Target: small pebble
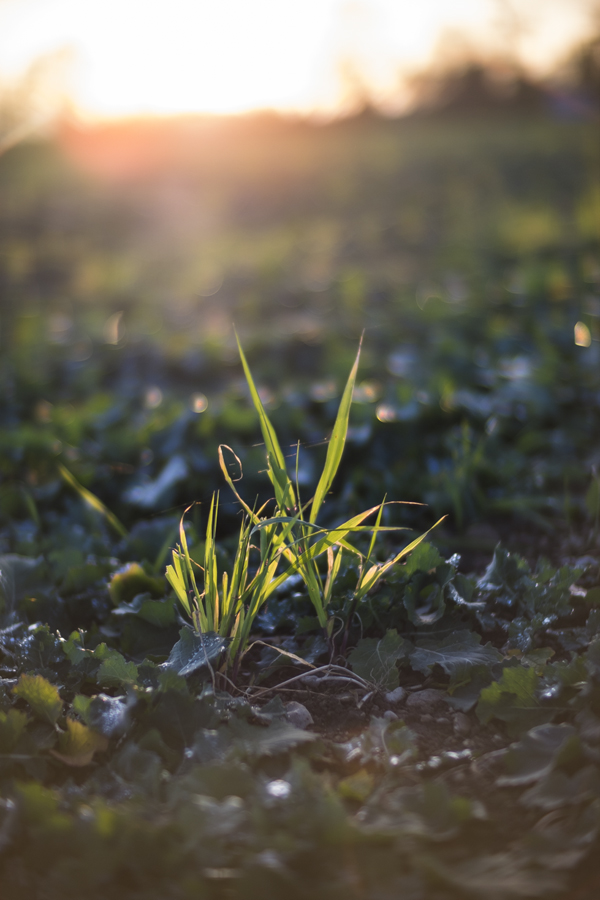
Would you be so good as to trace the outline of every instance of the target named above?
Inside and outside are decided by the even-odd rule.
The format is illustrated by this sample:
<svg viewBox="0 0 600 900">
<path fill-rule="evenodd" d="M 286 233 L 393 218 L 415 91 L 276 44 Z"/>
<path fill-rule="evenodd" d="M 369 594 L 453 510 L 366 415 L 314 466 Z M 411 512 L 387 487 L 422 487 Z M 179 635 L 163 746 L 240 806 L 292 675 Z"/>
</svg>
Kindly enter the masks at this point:
<svg viewBox="0 0 600 900">
<path fill-rule="evenodd" d="M 288 721 L 297 728 L 305 729 L 314 722 L 312 715 L 304 705 L 296 701 L 292 701 L 285 704 L 286 714 Z"/>
<path fill-rule="evenodd" d="M 383 718 L 389 721 L 393 721 L 398 720 L 398 715 L 392 710 L 386 710 L 383 714 Z"/>
<path fill-rule="evenodd" d="M 412 711 L 419 712 L 429 709 L 434 705 L 441 702 L 444 696 L 443 692 L 435 689 L 423 689 L 408 696 L 406 700 L 406 707 Z"/>
<path fill-rule="evenodd" d="M 420 721 L 426 723 L 432 723 L 434 720 L 433 716 L 429 714 L 425 714 L 421 715 Z"/>
<path fill-rule="evenodd" d="M 385 695 L 385 699 L 388 703 L 393 704 L 399 704 L 403 702 L 407 695 L 406 691 L 403 687 L 399 686 L 393 690 L 386 693 Z"/>
<path fill-rule="evenodd" d="M 457 712 L 454 716 L 453 721 L 453 725 L 454 731 L 457 735 L 465 737 L 471 733 L 472 727 L 471 722 L 467 715 L 461 712 Z"/>
<path fill-rule="evenodd" d="M 450 720 L 446 717 L 442 716 L 435 718 L 435 722 L 440 725 L 448 725 L 450 724 Z"/>
</svg>

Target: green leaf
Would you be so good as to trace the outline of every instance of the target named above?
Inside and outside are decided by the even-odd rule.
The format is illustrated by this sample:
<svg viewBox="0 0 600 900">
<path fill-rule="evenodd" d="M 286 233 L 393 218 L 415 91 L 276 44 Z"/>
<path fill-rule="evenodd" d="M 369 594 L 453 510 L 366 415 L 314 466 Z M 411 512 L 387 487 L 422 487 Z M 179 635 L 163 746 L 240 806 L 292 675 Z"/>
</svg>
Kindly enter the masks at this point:
<svg viewBox="0 0 600 900">
<path fill-rule="evenodd" d="M 409 577 L 418 572 L 429 572 L 435 569 L 444 562 L 436 548 L 428 542 L 423 542 L 411 554 L 404 567 L 403 574 Z"/>
<path fill-rule="evenodd" d="M 499 545 L 495 549 L 493 558 L 482 578 L 478 581 L 477 586 L 480 590 L 501 595 L 503 602 L 511 603 L 517 591 L 530 583 L 530 568 L 527 562 L 516 554 L 511 554 Z"/>
<path fill-rule="evenodd" d="M 98 671 L 96 678 L 98 684 L 102 686 L 111 687 L 119 687 L 130 684 L 137 684 L 138 672 L 137 666 L 132 662 L 127 662 L 120 653 L 113 651 L 110 657 L 103 661 Z"/>
<path fill-rule="evenodd" d="M 410 665 L 415 670 L 427 675 L 434 665 L 439 665 L 448 675 L 452 676 L 454 683 L 465 683 L 469 681 L 472 669 L 479 666 L 491 667 L 502 659 L 502 655 L 489 643 L 482 646 L 480 636 L 474 632 L 464 630 L 454 633 L 439 641 L 428 638 L 419 640 L 410 654 Z"/>
<path fill-rule="evenodd" d="M 34 781 L 17 784 L 17 791 L 26 822 L 45 824 L 58 813 L 60 798 L 58 791 L 45 787 Z"/>
<path fill-rule="evenodd" d="M 80 631 L 71 632 L 71 634 L 67 640 L 63 640 L 61 646 L 65 655 L 74 667 L 83 660 L 92 656 L 92 651 L 83 647 L 83 637 Z"/>
<path fill-rule="evenodd" d="M 600 796 L 600 773 L 596 766 L 590 765 L 583 768 L 570 777 L 566 771 L 554 770 L 549 773 L 519 798 L 519 803 L 525 807 L 541 809 L 547 811 L 563 807 L 588 803 Z"/>
<path fill-rule="evenodd" d="M 267 727 L 256 725 L 238 718 L 232 718 L 229 723 L 229 728 L 234 738 L 236 749 L 240 751 L 246 756 L 254 759 L 279 755 L 301 745 L 310 743 L 317 738 L 316 734 L 296 727 L 289 723 L 280 719 L 273 719 Z"/>
<path fill-rule="evenodd" d="M 373 791 L 375 780 L 373 774 L 363 768 L 340 781 L 337 786 L 338 793 L 344 799 L 357 802 L 364 803 Z"/>
<path fill-rule="evenodd" d="M 15 709 L 11 709 L 6 713 L 0 710 L 0 752 L 5 753 L 9 753 L 14 749 L 26 727 L 28 720 L 27 715 L 22 711 Z"/>
<path fill-rule="evenodd" d="M 382 735 L 382 748 L 390 760 L 393 760 L 393 765 L 402 765 L 411 760 L 416 760 L 419 754 L 418 747 L 418 741 L 414 732 L 410 729 L 400 720 L 386 722 L 381 733 Z"/>
<path fill-rule="evenodd" d="M 480 804 L 463 797 L 452 796 L 447 786 L 441 782 L 427 781 L 420 785 L 389 790 L 384 803 L 376 804 L 372 802 L 366 807 L 366 817 L 361 821 L 366 823 L 370 831 L 401 835 L 405 840 L 408 835 L 436 841 L 444 841 L 455 837 L 459 834 L 462 824 L 472 818 L 480 818 L 483 814 Z"/>
<path fill-rule="evenodd" d="M 502 786 L 515 786 L 530 784 L 543 778 L 555 767 L 569 744 L 574 748 L 573 740 L 579 749 L 579 739 L 573 726 L 566 724 L 545 724 L 533 728 L 517 742 L 508 748 L 504 761 L 507 774 L 498 778 L 497 783 Z"/>
<path fill-rule="evenodd" d="M 66 595 L 81 592 L 88 589 L 99 582 L 104 580 L 109 573 L 111 567 L 107 564 L 99 564 L 83 563 L 85 564 L 70 567 L 60 587 L 61 595 Z"/>
<path fill-rule="evenodd" d="M 353 671 L 368 682 L 386 690 L 391 690 L 399 685 L 399 679 L 397 661 L 407 658 L 409 645 L 398 635 L 397 630 L 387 630 L 385 637 L 379 640 L 372 638 L 362 638 L 348 656 L 348 661 Z"/>
<path fill-rule="evenodd" d="M 22 674 L 12 692 L 18 697 L 22 698 L 28 703 L 36 717 L 52 725 L 56 724 L 62 710 L 63 704 L 56 686 L 47 681 L 43 676 Z"/>
<path fill-rule="evenodd" d="M 591 605 L 595 605 L 600 604 L 600 587 L 596 586 L 591 588 L 586 592 L 585 599 L 586 603 Z"/>
<path fill-rule="evenodd" d="M 426 576 L 419 575 L 417 580 L 409 582 L 404 591 L 403 603 L 411 623 L 417 626 L 431 625 L 440 620 L 444 614 L 446 608 L 443 587 L 436 582 L 422 582 Z"/>
<path fill-rule="evenodd" d="M 144 621 L 159 628 L 165 628 L 174 623 L 176 617 L 172 601 L 152 600 L 149 593 L 145 593 L 136 596 L 131 603 L 124 603 L 112 610 L 112 615 L 123 616 L 135 616 Z"/>
<path fill-rule="evenodd" d="M 130 725 L 129 703 L 118 697 L 112 697 L 102 694 L 91 697 L 79 694 L 74 697 L 72 707 L 85 724 L 100 734 L 108 738 L 122 735 Z"/>
<path fill-rule="evenodd" d="M 109 591 L 112 602 L 116 606 L 133 601 L 137 595 L 147 593 L 154 598 L 164 597 L 165 591 L 165 586 L 162 578 L 148 576 L 139 563 L 133 562 L 127 564 L 114 573 L 109 584 Z"/>
<path fill-rule="evenodd" d="M 57 750 L 51 750 L 52 755 L 69 766 L 76 767 L 84 767 L 91 763 L 96 752 L 106 750 L 108 746 L 107 738 L 89 728 L 83 723 L 68 717 L 66 722 L 67 730 L 60 735 Z"/>
<path fill-rule="evenodd" d="M 447 703 L 454 708 L 464 712 L 470 711 L 478 702 L 482 689 L 488 686 L 494 679 L 492 672 L 488 666 L 476 666 L 469 669 L 467 673 L 457 671 L 456 676 L 451 678 L 446 699 Z M 468 677 L 468 681 L 464 681 L 466 674 Z"/>
<path fill-rule="evenodd" d="M 504 669 L 502 678 L 482 690 L 477 708 L 477 715 L 484 724 L 496 718 L 507 723 L 510 734 L 516 734 L 552 720 L 557 710 L 551 707 L 542 705 L 536 693 L 541 680 L 534 668 L 517 666 Z"/>
<path fill-rule="evenodd" d="M 216 665 L 221 654 L 230 641 L 226 638 L 222 637 L 213 632 L 200 634 L 188 628 L 182 628 L 180 632 L 180 640 L 175 644 L 167 661 L 163 664 L 164 668 L 172 670 L 182 677 L 187 676 L 209 664 Z"/>
<path fill-rule="evenodd" d="M 316 522 L 319 510 L 331 486 L 339 467 L 345 444 L 348 427 L 350 410 L 362 345 L 362 337 L 357 354 L 344 390 L 328 446 L 325 465 L 316 489 L 311 508 L 309 519 L 311 523 Z"/>
</svg>

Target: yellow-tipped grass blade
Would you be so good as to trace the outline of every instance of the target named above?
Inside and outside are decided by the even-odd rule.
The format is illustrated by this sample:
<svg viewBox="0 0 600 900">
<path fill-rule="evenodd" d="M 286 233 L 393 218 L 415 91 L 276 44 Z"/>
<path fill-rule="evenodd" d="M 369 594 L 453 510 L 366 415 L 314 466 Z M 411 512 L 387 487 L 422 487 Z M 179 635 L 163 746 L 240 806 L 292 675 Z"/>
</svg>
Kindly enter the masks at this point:
<svg viewBox="0 0 600 900">
<path fill-rule="evenodd" d="M 77 492 L 87 505 L 104 517 L 107 521 L 120 536 L 124 538 L 128 537 L 128 531 L 115 515 L 105 506 L 99 498 L 79 483 L 73 474 L 64 466 L 58 462 L 58 469 L 65 482 Z"/>
<path fill-rule="evenodd" d="M 317 486 L 311 507 L 310 522 L 314 523 L 324 499 L 330 488 L 339 467 L 345 444 L 348 428 L 350 410 L 362 345 L 362 336 L 358 351 L 342 396 L 333 430 L 329 441 L 325 465 Z"/>
<path fill-rule="evenodd" d="M 236 340 L 247 383 L 249 387 L 253 403 L 259 416 L 261 429 L 267 453 L 269 468 L 269 475 L 275 490 L 277 503 L 280 509 L 293 509 L 295 505 L 295 495 L 292 483 L 287 474 L 284 457 L 279 444 L 274 428 L 267 415 L 254 382 L 236 331 Z"/>
</svg>

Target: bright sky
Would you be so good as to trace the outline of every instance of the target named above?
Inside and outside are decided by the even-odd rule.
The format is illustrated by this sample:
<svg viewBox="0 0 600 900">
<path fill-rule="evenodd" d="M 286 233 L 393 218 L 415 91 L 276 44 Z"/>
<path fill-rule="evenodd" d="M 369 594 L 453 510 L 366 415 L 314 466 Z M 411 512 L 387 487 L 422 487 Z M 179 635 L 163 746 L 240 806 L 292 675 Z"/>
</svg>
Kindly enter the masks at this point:
<svg viewBox="0 0 600 900">
<path fill-rule="evenodd" d="M 383 99 L 397 93 L 401 75 L 432 60 L 443 36 L 444 47 L 460 46 L 459 31 L 472 45 L 493 52 L 513 53 L 536 71 L 548 69 L 570 44 L 586 36 L 595 0 L 0 0 L 0 79 L 20 74 L 39 56 L 63 52 L 61 65 L 66 93 L 79 113 L 100 117 L 143 113 L 236 112 L 259 107 L 304 110 L 333 110 L 345 101 L 349 83 L 357 72 Z"/>
</svg>

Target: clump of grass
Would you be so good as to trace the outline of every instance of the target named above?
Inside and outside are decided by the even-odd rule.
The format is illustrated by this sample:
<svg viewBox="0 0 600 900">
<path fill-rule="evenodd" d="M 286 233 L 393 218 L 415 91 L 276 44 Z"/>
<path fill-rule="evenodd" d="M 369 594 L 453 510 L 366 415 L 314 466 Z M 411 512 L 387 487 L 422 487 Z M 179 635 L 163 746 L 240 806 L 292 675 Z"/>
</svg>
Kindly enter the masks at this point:
<svg viewBox="0 0 600 900">
<path fill-rule="evenodd" d="M 216 529 L 220 493 L 213 493 L 208 516 L 203 566 L 195 565 L 202 577 L 202 591 L 198 585 L 195 566 L 190 556 L 182 518 L 179 531 L 180 541 L 172 553 L 172 563 L 166 568 L 166 576 L 195 629 L 200 634 L 215 633 L 229 641 L 224 666 L 236 677 L 241 659 L 247 648 L 256 617 L 269 598 L 293 575 L 300 574 L 320 625 L 331 642 L 334 623 L 328 610 L 344 552 L 360 558 L 359 576 L 345 628 L 341 648 L 345 650 L 349 625 L 359 603 L 387 572 L 421 542 L 429 532 L 425 532 L 384 563 L 376 563 L 374 554 L 377 536 L 381 531 L 395 531 L 404 529 L 380 525 L 386 500 L 332 528 L 325 528 L 317 523 L 318 515 L 338 471 L 347 436 L 350 410 L 361 351 L 359 347 L 341 399 L 322 471 L 312 500 L 302 504 L 297 478 L 298 462 L 297 456 L 295 484 L 291 481 L 277 436 L 258 393 L 242 348 L 238 338 L 238 349 L 254 406 L 258 414 L 267 457 L 267 473 L 273 487 L 275 507 L 273 515 L 266 515 L 267 503 L 258 509 L 250 507 L 240 495 L 226 465 L 224 451 L 231 452 L 241 468 L 241 463 L 233 451 L 225 445 L 219 446 L 219 462 L 225 479 L 244 511 L 233 567 L 219 574 L 216 549 Z M 372 532 L 371 542 L 366 556 L 349 541 L 349 536 L 362 532 Z M 326 559 L 326 572 L 321 572 L 317 562 Z M 365 525 L 366 520 L 375 514 L 374 525 Z"/>
</svg>

